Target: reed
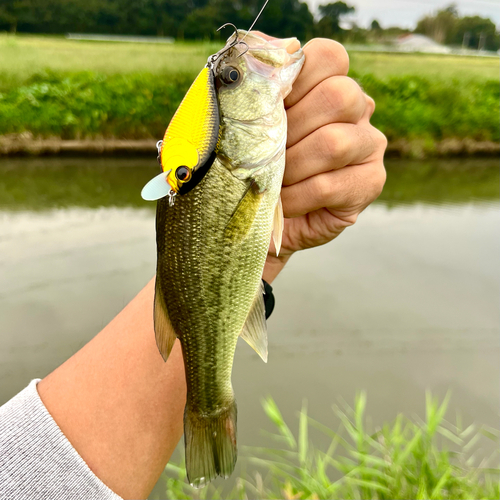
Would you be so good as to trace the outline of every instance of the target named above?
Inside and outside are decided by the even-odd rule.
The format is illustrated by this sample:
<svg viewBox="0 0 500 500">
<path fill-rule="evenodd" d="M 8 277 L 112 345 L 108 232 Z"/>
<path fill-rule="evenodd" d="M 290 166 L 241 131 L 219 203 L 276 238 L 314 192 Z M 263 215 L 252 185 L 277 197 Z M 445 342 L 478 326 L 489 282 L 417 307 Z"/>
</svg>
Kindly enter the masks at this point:
<svg viewBox="0 0 500 500">
<path fill-rule="evenodd" d="M 169 464 L 163 478 L 167 499 L 285 499 L 402 500 L 413 499 L 452 500 L 498 499 L 500 494 L 499 481 L 498 454 L 484 456 L 483 444 L 488 440 L 498 441 L 499 434 L 497 430 L 474 424 L 464 426 L 459 417 L 454 424 L 445 419 L 449 396 L 441 402 L 426 393 L 426 414 L 424 419 L 409 419 L 400 414 L 393 422 L 371 430 L 365 412 L 367 398 L 365 393 L 358 393 L 353 409 L 344 403 L 333 407 L 340 425 L 335 430 L 315 420 L 308 415 L 305 401 L 299 415 L 298 431 L 294 433 L 285 421 L 273 398 L 266 398 L 263 403 L 264 410 L 276 429 L 273 439 L 275 447 L 246 449 L 244 455 L 253 474 L 241 474 L 231 492 L 211 485 L 201 490 L 195 490 L 186 485 L 184 467 L 178 464 Z M 329 444 L 322 449 L 312 445 L 308 435 L 314 429 L 322 433 Z"/>
</svg>

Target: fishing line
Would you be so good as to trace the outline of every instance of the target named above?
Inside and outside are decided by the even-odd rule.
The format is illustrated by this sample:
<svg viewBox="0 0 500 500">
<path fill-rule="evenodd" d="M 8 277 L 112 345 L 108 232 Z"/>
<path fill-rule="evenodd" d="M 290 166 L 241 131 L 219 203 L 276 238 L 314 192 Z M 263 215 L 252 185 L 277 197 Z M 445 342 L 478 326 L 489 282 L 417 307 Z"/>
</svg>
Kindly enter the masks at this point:
<svg viewBox="0 0 500 500">
<path fill-rule="evenodd" d="M 257 15 L 255 19 L 245 35 L 241 41 L 243 41 L 255 25 L 260 16 L 267 5 L 269 1 L 270 0 L 266 0 L 260 11 Z"/>
</svg>

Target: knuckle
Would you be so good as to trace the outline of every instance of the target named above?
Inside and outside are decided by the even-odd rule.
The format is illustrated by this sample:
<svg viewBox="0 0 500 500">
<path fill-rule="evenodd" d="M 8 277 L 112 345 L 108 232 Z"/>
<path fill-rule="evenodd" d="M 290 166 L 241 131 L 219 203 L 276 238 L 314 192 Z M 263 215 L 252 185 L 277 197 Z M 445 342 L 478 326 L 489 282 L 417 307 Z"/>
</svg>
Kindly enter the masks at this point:
<svg viewBox="0 0 500 500">
<path fill-rule="evenodd" d="M 366 102 L 366 106 L 368 113 L 370 117 L 372 116 L 376 108 L 376 104 L 373 98 L 365 94 Z"/>
<path fill-rule="evenodd" d="M 321 93 L 322 107 L 326 106 L 328 109 L 328 111 L 337 111 L 340 109 L 344 109 L 346 105 L 345 101 L 345 97 L 341 91 L 341 86 L 338 81 L 338 77 L 330 77 L 319 84 L 319 89 Z"/>
<path fill-rule="evenodd" d="M 376 164 L 373 170 L 370 180 L 370 186 L 369 201 L 371 202 L 378 198 L 382 192 L 386 181 L 386 171 L 382 161 L 381 163 Z"/>
<path fill-rule="evenodd" d="M 360 109 L 364 103 L 361 89 L 357 83 L 350 78 L 342 76 L 334 76 L 323 81 L 320 85 L 323 103 L 328 109 L 329 113 L 337 119 L 348 120 L 354 118 L 349 115 L 357 114 Z"/>
<path fill-rule="evenodd" d="M 342 78 L 341 90 L 344 95 L 345 101 L 348 107 L 359 107 L 359 104 L 364 104 L 363 93 L 360 86 L 352 78 L 346 77 Z"/>
<path fill-rule="evenodd" d="M 328 125 L 321 128 L 321 147 L 327 160 L 333 160 L 346 157 L 347 152 L 347 145 L 341 134 L 339 133 L 339 129 L 334 126 Z"/>
<path fill-rule="evenodd" d="M 386 136 L 378 129 L 369 123 L 367 126 L 363 127 L 365 138 L 365 143 L 369 145 L 369 148 L 367 152 L 367 156 L 374 158 L 383 157 L 388 142 Z"/>
<path fill-rule="evenodd" d="M 382 192 L 386 182 L 387 177 L 387 173 L 383 163 L 382 164 L 381 162 L 380 167 L 377 171 L 376 188 L 376 197 L 378 197 Z"/>
<path fill-rule="evenodd" d="M 331 182 L 329 182 L 329 177 L 324 175 L 317 175 L 312 178 L 311 189 L 311 196 L 314 196 L 321 204 L 326 205 L 331 197 L 333 187 Z"/>
<path fill-rule="evenodd" d="M 376 147 L 380 152 L 384 153 L 387 147 L 388 143 L 388 141 L 385 135 L 381 131 L 374 127 L 374 142 L 376 146 Z"/>
<path fill-rule="evenodd" d="M 349 68 L 349 59 L 346 49 L 339 43 L 332 40 L 320 38 L 315 38 L 307 44 L 308 48 L 315 53 L 315 55 L 322 64 L 329 68 L 334 72 L 333 74 L 347 75 Z"/>
</svg>

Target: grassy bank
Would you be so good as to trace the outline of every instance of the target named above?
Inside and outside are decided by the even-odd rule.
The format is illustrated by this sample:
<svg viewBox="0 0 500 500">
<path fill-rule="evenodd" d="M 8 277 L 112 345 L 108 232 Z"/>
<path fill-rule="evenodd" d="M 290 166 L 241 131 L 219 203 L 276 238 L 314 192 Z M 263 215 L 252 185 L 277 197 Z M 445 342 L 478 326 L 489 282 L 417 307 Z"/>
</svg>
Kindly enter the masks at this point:
<svg viewBox="0 0 500 500">
<path fill-rule="evenodd" d="M 447 138 L 472 139 L 479 141 L 500 141 L 500 127 L 498 118 L 500 98 L 499 82 L 494 80 L 464 82 L 463 80 L 455 79 L 444 81 L 421 76 L 412 76 L 392 77 L 382 80 L 370 74 L 358 75 L 357 79 L 366 92 L 374 98 L 377 104 L 377 109 L 372 122 L 385 133 L 391 142 L 400 138 L 413 139 L 419 138 L 432 142 Z"/>
<path fill-rule="evenodd" d="M 188 87 L 210 53 L 216 49 L 217 45 L 184 43 L 169 45 L 81 42 L 41 37 L 10 37 L 0 36 L 0 76 L 0 135 L 29 133 L 27 137 L 71 139 L 159 139 Z M 351 74 L 378 103 L 372 122 L 385 133 L 393 145 L 401 144 L 402 154 L 418 156 L 448 153 L 441 143 L 448 140 L 459 141 L 454 153 L 471 150 L 460 146 L 460 141 L 498 142 L 500 138 L 498 117 L 500 96 L 497 59 L 426 55 L 379 54 L 353 53 Z"/>
<path fill-rule="evenodd" d="M 0 134 L 18 134 L 28 131 L 39 137 L 57 136 L 65 139 L 107 137 L 135 139 L 160 138 L 179 103 L 193 79 L 193 74 L 180 73 L 111 75 L 83 72 L 64 75 L 52 72 L 45 72 L 32 77 L 23 85 L 0 94 Z M 464 83 L 459 80 L 437 81 L 420 76 L 392 77 L 382 80 L 370 74 L 362 75 L 353 74 L 367 92 L 375 98 L 378 107 L 372 121 L 392 140 L 420 138 L 432 142 L 447 138 L 470 139 L 481 141 L 499 141 L 498 105 L 500 94 L 498 83 L 492 80 Z"/>
<path fill-rule="evenodd" d="M 424 419 L 411 420 L 399 415 L 395 421 L 375 430 L 370 429 L 369 420 L 365 415 L 366 395 L 358 394 L 354 409 L 344 404 L 334 409 L 339 426 L 333 429 L 309 417 L 305 403 L 299 415 L 298 432 L 294 433 L 284 420 L 274 401 L 269 398 L 264 402 L 264 409 L 278 432 L 274 436 L 276 448 L 246 449 L 243 459 L 249 472 L 238 478 L 233 491 L 225 491 L 212 485 L 200 490 L 194 490 L 186 484 L 185 470 L 182 464 L 168 464 L 162 485 L 155 490 L 158 498 L 183 499 L 227 498 L 236 499 L 344 499 L 374 500 L 433 499 L 467 500 L 480 499 L 498 499 L 500 494 L 498 479 L 498 456 L 488 456 L 481 447 L 490 439 L 498 442 L 498 431 L 473 425 L 464 426 L 458 417 L 455 424 L 445 420 L 447 399 L 440 404 L 428 394 L 426 398 L 426 415 Z M 319 448 L 312 445 L 309 438 L 311 431 L 319 431 L 323 436 L 324 447 Z"/>
</svg>

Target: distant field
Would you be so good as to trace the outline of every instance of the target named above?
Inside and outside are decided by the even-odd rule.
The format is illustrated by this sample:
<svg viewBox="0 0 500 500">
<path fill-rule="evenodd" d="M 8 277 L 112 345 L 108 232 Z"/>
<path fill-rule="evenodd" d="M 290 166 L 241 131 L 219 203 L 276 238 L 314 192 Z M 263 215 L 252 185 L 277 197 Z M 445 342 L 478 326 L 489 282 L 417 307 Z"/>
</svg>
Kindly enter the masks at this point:
<svg viewBox="0 0 500 500">
<path fill-rule="evenodd" d="M 196 73 L 204 66 L 209 55 L 218 50 L 219 44 L 200 42 L 196 43 L 182 42 L 171 44 L 158 44 L 84 41 L 68 40 L 62 37 L 16 36 L 0 34 L 0 88 L 9 88 L 14 84 L 22 84 L 33 75 L 47 69 L 58 72 L 92 71 L 108 75 L 146 72 L 155 74 L 176 72 Z"/>
<path fill-rule="evenodd" d="M 221 44 L 213 43 L 190 43 L 158 44 L 77 41 L 54 37 L 0 35 L 0 135 L 29 133 L 36 138 L 89 139 L 152 139 L 160 137 L 195 76 Z M 350 52 L 352 75 L 378 104 L 372 123 L 385 133 L 391 143 L 403 141 L 399 147 L 406 150 L 408 142 L 420 141 L 407 155 L 415 156 L 438 154 L 438 142 L 445 140 L 497 143 L 500 138 L 498 117 L 500 96 L 498 59 L 432 55 Z"/>
<path fill-rule="evenodd" d="M 360 74 L 373 73 L 376 77 L 414 75 L 444 79 L 442 80 L 455 78 L 465 81 L 481 79 L 500 80 L 500 59 L 489 57 L 459 56 L 424 54 L 349 52 L 351 68 Z"/>
<path fill-rule="evenodd" d="M 171 44 L 124 43 L 116 42 L 94 42 L 67 40 L 63 37 L 23 36 L 0 34 L 0 89 L 4 90 L 23 83 L 34 74 L 47 69 L 57 72 L 71 72 L 88 70 L 109 75 L 148 72 L 153 74 L 179 72 L 186 73 L 196 73 L 206 62 L 208 56 L 219 48 L 221 44 L 201 42 L 196 43 L 178 42 Z M 464 57 L 440 55 L 401 54 L 350 52 L 351 69 L 359 75 L 373 73 L 378 79 L 392 76 L 415 75 L 443 79 L 456 78 L 464 80 L 481 79 L 499 79 L 499 60 L 494 58 Z"/>
</svg>

